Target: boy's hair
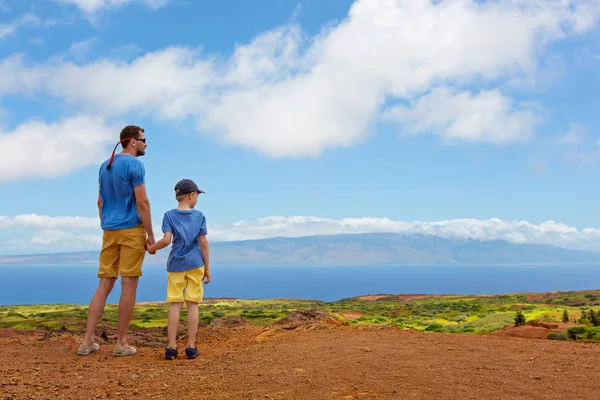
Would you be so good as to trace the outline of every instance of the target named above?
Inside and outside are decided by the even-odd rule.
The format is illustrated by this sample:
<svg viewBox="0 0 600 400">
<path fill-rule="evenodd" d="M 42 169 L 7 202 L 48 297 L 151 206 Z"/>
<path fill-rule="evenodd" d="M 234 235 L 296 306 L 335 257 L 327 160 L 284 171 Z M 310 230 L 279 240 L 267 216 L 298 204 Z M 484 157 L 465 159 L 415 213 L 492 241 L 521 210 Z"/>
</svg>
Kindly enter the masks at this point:
<svg viewBox="0 0 600 400">
<path fill-rule="evenodd" d="M 129 125 L 125 127 L 124 127 L 120 133 L 120 140 L 126 139 L 127 138 L 131 138 L 138 139 L 141 133 L 145 132 L 146 131 L 142 128 L 138 126 L 133 125 Z M 130 140 L 126 140 L 121 143 L 122 147 L 125 149 L 130 142 Z"/>
<path fill-rule="evenodd" d="M 187 194 L 180 194 L 180 193 L 178 189 L 179 188 L 175 188 L 175 196 L 177 201 L 179 202 L 183 201 L 186 195 Z"/>
</svg>

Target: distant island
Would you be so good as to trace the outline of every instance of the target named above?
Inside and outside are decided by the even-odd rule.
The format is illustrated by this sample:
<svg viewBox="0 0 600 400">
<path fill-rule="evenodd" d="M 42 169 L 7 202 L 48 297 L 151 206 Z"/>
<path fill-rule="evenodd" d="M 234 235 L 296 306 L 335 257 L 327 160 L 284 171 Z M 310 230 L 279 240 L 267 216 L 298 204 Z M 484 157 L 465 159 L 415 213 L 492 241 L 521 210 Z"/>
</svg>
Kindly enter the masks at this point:
<svg viewBox="0 0 600 400">
<path fill-rule="evenodd" d="M 487 241 L 468 239 L 453 239 L 417 234 L 368 233 L 364 234 L 322 235 L 293 238 L 281 237 L 265 239 L 211 243 L 211 257 L 214 265 L 251 266 L 364 265 L 453 265 L 462 264 L 485 265 L 531 264 L 565 264 L 600 263 L 600 252 L 573 250 L 549 245 L 519 244 L 501 240 Z M 14 255 L 0 256 L 0 264 L 23 265 L 81 265 L 96 264 L 98 259 L 98 251 L 86 251 L 67 253 Z M 168 248 L 155 255 L 147 255 L 145 264 L 164 264 L 168 255 Z"/>
</svg>

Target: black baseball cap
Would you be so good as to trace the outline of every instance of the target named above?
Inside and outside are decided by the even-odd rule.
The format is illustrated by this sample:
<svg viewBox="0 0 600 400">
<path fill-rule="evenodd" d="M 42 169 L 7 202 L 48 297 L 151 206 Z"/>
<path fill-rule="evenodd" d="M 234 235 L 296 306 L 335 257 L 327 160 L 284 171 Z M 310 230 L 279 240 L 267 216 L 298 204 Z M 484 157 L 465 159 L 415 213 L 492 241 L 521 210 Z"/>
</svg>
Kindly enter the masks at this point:
<svg viewBox="0 0 600 400">
<path fill-rule="evenodd" d="M 176 193 L 176 195 L 182 195 L 195 192 L 201 193 L 205 193 L 205 192 L 199 189 L 195 182 L 190 179 L 183 179 L 178 182 L 177 183 L 174 189 Z"/>
</svg>

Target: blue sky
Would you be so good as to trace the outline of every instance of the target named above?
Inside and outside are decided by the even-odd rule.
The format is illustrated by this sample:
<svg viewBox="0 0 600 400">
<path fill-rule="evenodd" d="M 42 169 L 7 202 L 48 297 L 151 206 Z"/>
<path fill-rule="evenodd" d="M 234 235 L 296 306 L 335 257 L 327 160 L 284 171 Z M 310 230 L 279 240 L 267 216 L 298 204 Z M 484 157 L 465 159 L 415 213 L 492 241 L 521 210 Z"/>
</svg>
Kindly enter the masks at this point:
<svg viewBox="0 0 600 400">
<path fill-rule="evenodd" d="M 206 213 L 216 240 L 324 233 L 406 230 L 484 239 L 497 238 L 600 249 L 600 215 L 597 211 L 600 151 L 600 27 L 600 1 L 478 1 L 376 0 L 236 1 L 202 2 L 178 0 L 0 0 L 0 254 L 96 249 L 99 239 L 96 202 L 98 165 L 109 156 L 122 125 L 135 124 L 145 128 L 149 146 L 145 158 L 147 185 L 155 225 L 159 225 L 163 212 L 175 206 L 172 186 L 182 177 L 192 178 L 207 192 L 197 207 Z"/>
</svg>

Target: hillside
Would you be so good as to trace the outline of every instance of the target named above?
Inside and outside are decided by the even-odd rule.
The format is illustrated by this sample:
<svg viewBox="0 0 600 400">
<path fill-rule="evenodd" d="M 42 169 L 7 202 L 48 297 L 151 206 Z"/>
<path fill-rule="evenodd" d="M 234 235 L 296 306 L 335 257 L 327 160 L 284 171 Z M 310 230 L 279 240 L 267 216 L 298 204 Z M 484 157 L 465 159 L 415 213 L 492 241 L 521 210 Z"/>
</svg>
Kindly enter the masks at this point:
<svg viewBox="0 0 600 400">
<path fill-rule="evenodd" d="M 292 238 L 281 237 L 268 239 L 211 243 L 211 257 L 214 265 L 275 265 L 279 266 L 324 265 L 431 265 L 476 264 L 482 265 L 497 264 L 525 264 L 529 263 L 550 264 L 591 263 L 600 262 L 600 253 L 574 250 L 547 245 L 519 244 L 499 240 L 487 241 L 452 239 L 416 234 L 411 235 L 376 233 L 366 234 L 329 235 Z M 97 262 L 98 252 L 87 252 L 7 256 L 0 256 L 0 264 L 47 265 L 72 265 L 93 264 Z M 164 250 L 155 256 L 147 256 L 146 264 L 164 264 L 169 250 Z"/>
</svg>

